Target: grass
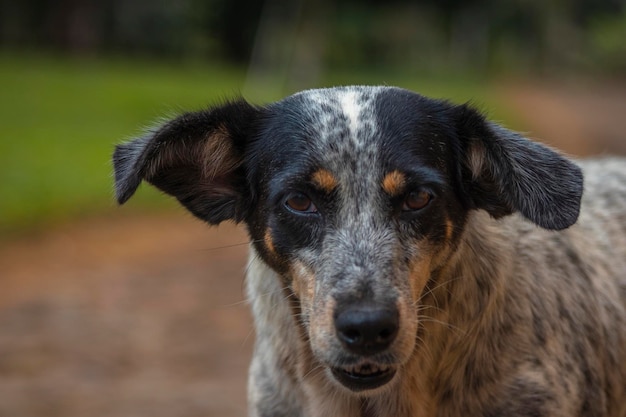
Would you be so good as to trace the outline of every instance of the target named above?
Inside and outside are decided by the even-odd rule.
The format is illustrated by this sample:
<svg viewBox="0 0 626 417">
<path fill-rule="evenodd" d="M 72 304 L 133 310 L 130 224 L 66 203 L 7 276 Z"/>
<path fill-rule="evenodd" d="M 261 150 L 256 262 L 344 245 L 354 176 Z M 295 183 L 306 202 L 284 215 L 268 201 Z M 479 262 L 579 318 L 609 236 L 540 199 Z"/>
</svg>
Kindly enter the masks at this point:
<svg viewBox="0 0 626 417">
<path fill-rule="evenodd" d="M 114 145 L 139 133 L 141 128 L 162 117 L 176 113 L 183 109 L 196 109 L 239 93 L 244 86 L 245 72 L 241 69 L 209 64 L 175 65 L 171 63 L 135 62 L 116 60 L 83 60 L 28 56 L 0 55 L 0 189 L 0 233 L 11 233 L 98 212 L 110 211 L 115 205 L 113 200 L 110 158 Z M 456 78 L 414 77 L 400 74 L 332 73 L 320 82 L 319 86 L 357 83 L 398 85 L 436 96 L 462 101 L 477 99 L 479 105 L 489 104 L 490 97 L 484 83 Z M 157 193 L 144 187 L 130 205 L 142 209 L 154 205 L 158 208 L 171 205 L 163 198 L 156 198 Z M 284 93 L 275 88 L 256 86 L 248 91 L 247 98 L 259 102 L 272 101 Z"/>
<path fill-rule="evenodd" d="M 231 95 L 240 88 L 244 74 L 240 71 L 216 66 L 181 68 L 162 64 L 63 60 L 47 58 L 32 58 L 0 57 L 0 189 L 0 232 L 35 227 L 50 221 L 64 220 L 82 214 L 113 207 L 110 156 L 115 144 L 140 132 L 142 127 L 165 115 L 175 113 L 182 109 L 194 109 Z M 150 198 L 150 193 L 142 192 L 138 205 Z"/>
</svg>

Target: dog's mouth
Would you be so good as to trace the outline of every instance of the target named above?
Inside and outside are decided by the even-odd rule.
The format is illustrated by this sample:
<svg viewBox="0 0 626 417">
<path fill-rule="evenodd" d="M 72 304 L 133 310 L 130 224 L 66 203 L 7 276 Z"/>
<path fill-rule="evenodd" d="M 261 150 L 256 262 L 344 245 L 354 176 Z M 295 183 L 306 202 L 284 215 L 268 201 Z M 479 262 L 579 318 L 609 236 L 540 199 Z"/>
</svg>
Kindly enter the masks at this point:
<svg viewBox="0 0 626 417">
<path fill-rule="evenodd" d="M 385 365 L 379 365 L 371 363 L 364 363 L 359 365 L 340 367 L 336 367 L 331 369 L 333 376 L 343 385 L 347 388 L 355 392 L 375 389 L 383 386 L 391 381 L 395 375 L 396 371 L 393 367 Z"/>
</svg>

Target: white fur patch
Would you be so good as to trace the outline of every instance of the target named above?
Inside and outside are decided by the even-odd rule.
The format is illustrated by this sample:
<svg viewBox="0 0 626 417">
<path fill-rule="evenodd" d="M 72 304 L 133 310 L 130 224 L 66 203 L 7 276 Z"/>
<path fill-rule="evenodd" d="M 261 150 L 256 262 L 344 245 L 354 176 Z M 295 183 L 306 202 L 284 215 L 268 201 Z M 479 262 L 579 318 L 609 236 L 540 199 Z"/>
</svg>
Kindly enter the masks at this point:
<svg viewBox="0 0 626 417">
<path fill-rule="evenodd" d="M 359 116 L 361 112 L 361 106 L 357 102 L 357 91 L 346 91 L 341 95 L 340 100 L 343 112 L 347 117 L 349 121 L 350 132 L 354 138 L 354 136 L 358 129 L 359 120 Z"/>
</svg>

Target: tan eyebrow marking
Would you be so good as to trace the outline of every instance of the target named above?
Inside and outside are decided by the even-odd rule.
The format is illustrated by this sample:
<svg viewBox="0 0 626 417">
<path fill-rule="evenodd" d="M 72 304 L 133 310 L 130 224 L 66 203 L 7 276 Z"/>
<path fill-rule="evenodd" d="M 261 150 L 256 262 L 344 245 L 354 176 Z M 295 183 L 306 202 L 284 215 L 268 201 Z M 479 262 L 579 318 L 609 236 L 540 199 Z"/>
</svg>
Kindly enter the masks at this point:
<svg viewBox="0 0 626 417">
<path fill-rule="evenodd" d="M 336 179 L 331 172 L 325 169 L 321 169 L 313 173 L 312 177 L 312 181 L 317 187 L 326 192 L 332 192 L 336 188 L 338 184 Z"/>
<path fill-rule="evenodd" d="M 384 178 L 382 182 L 382 187 L 386 193 L 392 196 L 397 196 L 401 194 L 404 190 L 406 179 L 405 175 L 398 171 L 399 170 L 394 170 L 387 174 Z"/>
<path fill-rule="evenodd" d="M 446 222 L 446 232 L 445 236 L 447 241 L 449 241 L 452 239 L 454 228 L 453 222 L 449 219 L 447 219 Z"/>
<path fill-rule="evenodd" d="M 267 227 L 264 237 L 264 242 L 266 247 L 270 253 L 275 254 L 276 252 L 271 233 L 271 229 Z"/>
</svg>

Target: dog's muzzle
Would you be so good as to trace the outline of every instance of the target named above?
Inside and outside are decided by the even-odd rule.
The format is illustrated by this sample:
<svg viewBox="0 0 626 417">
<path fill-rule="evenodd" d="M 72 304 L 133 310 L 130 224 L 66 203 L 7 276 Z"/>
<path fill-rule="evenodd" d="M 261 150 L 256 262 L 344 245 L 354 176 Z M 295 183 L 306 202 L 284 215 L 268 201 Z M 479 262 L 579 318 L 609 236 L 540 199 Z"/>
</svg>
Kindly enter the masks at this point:
<svg viewBox="0 0 626 417">
<path fill-rule="evenodd" d="M 375 360 L 376 356 L 385 352 L 397 337 L 399 326 L 399 315 L 397 309 L 393 307 L 365 304 L 352 304 L 336 310 L 334 316 L 334 324 L 336 332 L 336 336 L 346 351 L 353 355 L 357 355 L 362 358 L 356 365 L 336 367 L 332 368 L 332 374 L 340 383 L 353 391 L 360 391 L 376 389 L 386 384 L 392 380 L 396 371 L 394 367 L 380 363 Z"/>
<path fill-rule="evenodd" d="M 334 378 L 347 388 L 356 392 L 375 389 L 383 386 L 391 381 L 395 375 L 396 371 L 393 367 L 386 365 L 378 365 L 374 363 L 366 362 L 360 365 L 332 368 L 332 374 Z"/>
</svg>

